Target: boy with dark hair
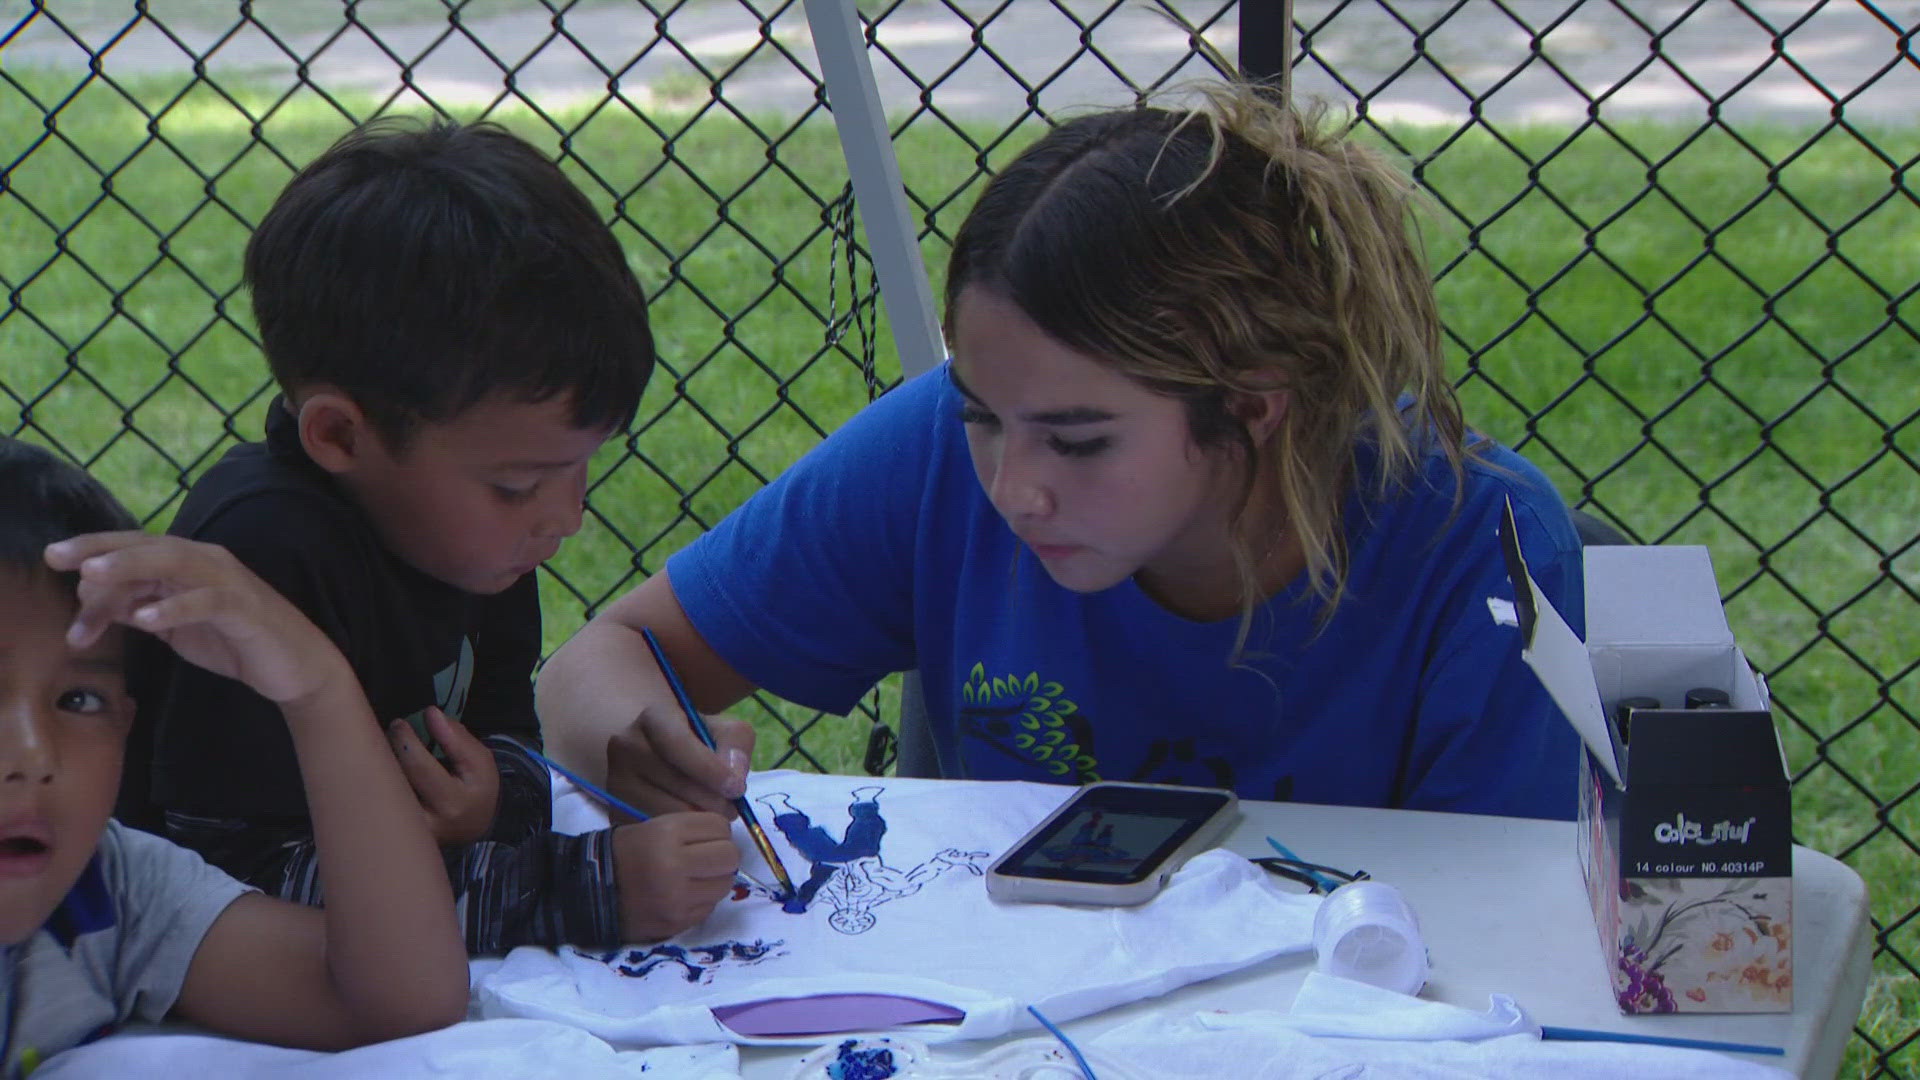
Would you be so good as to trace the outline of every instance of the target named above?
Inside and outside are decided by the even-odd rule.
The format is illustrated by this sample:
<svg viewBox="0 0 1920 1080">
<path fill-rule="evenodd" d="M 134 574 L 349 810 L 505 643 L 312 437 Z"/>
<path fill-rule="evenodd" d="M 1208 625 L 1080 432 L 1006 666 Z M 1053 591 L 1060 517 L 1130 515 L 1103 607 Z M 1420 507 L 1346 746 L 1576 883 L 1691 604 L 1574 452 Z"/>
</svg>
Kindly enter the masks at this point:
<svg viewBox="0 0 1920 1080">
<path fill-rule="evenodd" d="M 728 890 L 739 857 L 718 814 L 677 814 L 574 838 L 550 832 L 549 776 L 528 750 L 540 745 L 530 683 L 542 639 L 535 571 L 580 526 L 590 455 L 632 419 L 655 359 L 643 295 L 615 239 L 584 196 L 536 149 L 496 126 L 438 121 L 421 126 L 376 121 L 345 136 L 293 179 L 251 237 L 244 266 L 265 351 L 282 396 L 269 407 L 265 442 L 237 445 L 193 486 L 170 531 L 223 545 L 306 612 L 348 656 L 433 827 L 463 912 L 468 950 L 479 956 L 523 944 L 600 946 L 670 935 L 699 922 Z M 144 718 L 152 717 L 152 767 L 128 785 L 128 804 L 156 808 L 163 832 L 244 880 L 285 898 L 322 903 L 307 808 L 291 748 L 258 694 L 151 651 L 143 675 Z"/>
<path fill-rule="evenodd" d="M 467 969 L 448 887 L 432 856 L 432 840 L 345 659 L 306 618 L 218 547 L 137 532 L 132 519 L 95 480 L 36 446 L 0 439 L 0 772 L 0 1077 L 22 1077 L 50 1055 L 105 1034 L 127 1019 L 158 1021 L 171 1013 L 219 1033 L 298 1046 L 333 1049 L 398 1037 L 456 1022 L 467 1009 Z M 331 900 L 324 912 L 262 897 L 185 849 L 109 820 L 134 709 L 123 671 L 130 626 L 153 634 L 188 662 L 242 683 L 273 704 L 272 722 L 297 749 L 300 772 L 316 792 L 311 810 Z"/>
</svg>

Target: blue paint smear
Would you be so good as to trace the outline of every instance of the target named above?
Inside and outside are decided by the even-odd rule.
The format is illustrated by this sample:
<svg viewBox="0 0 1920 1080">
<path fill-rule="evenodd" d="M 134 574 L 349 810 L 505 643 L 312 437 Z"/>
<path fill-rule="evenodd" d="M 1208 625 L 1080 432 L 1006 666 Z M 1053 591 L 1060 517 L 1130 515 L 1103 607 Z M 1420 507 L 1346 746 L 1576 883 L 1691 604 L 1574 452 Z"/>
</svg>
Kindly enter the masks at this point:
<svg viewBox="0 0 1920 1080">
<path fill-rule="evenodd" d="M 864 792 L 881 790 L 877 787 L 857 789 L 855 800 L 848 805 L 849 823 L 838 841 L 802 811 L 794 808 L 786 793 L 764 796 L 762 801 L 775 811 L 774 822 L 779 831 L 811 864 L 810 876 L 790 894 L 778 897 L 785 913 L 804 914 L 817 892 L 843 864 L 865 857 L 878 857 L 887 826 L 876 799 L 857 797 Z"/>
<path fill-rule="evenodd" d="M 896 1074 L 896 1068 L 893 1053 L 889 1048 L 857 1049 L 857 1040 L 847 1039 L 838 1046 L 838 1058 L 827 1066 L 827 1074 L 830 1080 L 886 1080 Z"/>
<path fill-rule="evenodd" d="M 704 945 L 682 946 L 668 943 L 642 948 L 617 949 L 610 952 L 594 954 L 598 959 L 623 975 L 634 978 L 645 978 L 657 969 L 677 967 L 687 983 L 700 983 L 712 969 L 728 961 L 748 965 L 767 959 L 782 942 L 756 940 L 750 943 L 727 941 Z"/>
</svg>

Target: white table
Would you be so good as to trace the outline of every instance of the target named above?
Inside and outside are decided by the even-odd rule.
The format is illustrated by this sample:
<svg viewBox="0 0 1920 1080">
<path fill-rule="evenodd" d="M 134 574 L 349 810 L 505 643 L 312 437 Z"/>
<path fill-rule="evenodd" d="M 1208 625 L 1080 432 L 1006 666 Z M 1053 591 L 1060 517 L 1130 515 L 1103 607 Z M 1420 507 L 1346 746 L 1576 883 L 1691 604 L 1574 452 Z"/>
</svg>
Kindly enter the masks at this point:
<svg viewBox="0 0 1920 1080">
<path fill-rule="evenodd" d="M 1859 877 L 1843 863 L 1803 847 L 1795 847 L 1793 916 L 1794 1008 L 1786 1014 L 1623 1016 L 1618 1012 L 1576 859 L 1575 823 L 1424 812 L 1242 802 L 1243 818 L 1225 846 L 1250 857 L 1273 854 L 1264 837 L 1276 836 L 1302 858 L 1347 870 L 1363 870 L 1398 887 L 1418 914 L 1433 964 L 1424 997 L 1483 1011 L 1492 992 L 1510 993 L 1541 1024 L 1785 1047 L 1785 1057 L 1754 1057 L 1811 1079 L 1833 1077 L 1864 996 L 1871 963 L 1866 891 Z M 1076 1042 L 1153 1011 L 1209 1009 L 1288 1009 L 1313 959 L 1307 954 L 1280 958 L 1241 972 L 1063 1025 Z M 743 1047 L 742 1076 L 750 1080 L 786 1077 L 803 1051 L 792 1047 Z"/>
</svg>

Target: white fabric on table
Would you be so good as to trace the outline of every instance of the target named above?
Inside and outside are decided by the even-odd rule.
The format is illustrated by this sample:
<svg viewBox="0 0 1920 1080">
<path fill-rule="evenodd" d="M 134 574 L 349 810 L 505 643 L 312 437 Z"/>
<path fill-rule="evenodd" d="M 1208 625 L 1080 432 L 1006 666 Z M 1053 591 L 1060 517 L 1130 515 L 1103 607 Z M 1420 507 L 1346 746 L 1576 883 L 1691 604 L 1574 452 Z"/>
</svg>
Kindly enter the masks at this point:
<svg viewBox="0 0 1920 1080">
<path fill-rule="evenodd" d="M 1190 860 L 1157 898 L 1136 908 L 1100 908 L 996 903 L 985 894 L 984 868 L 1075 789 L 1053 785 L 829 776 L 783 771 L 752 776 L 753 807 L 797 885 L 816 868 L 787 835 L 817 828 L 806 848 L 844 842 L 838 865 L 805 914 L 790 914 L 759 889 L 740 888 L 702 926 L 665 943 L 599 953 L 521 948 L 475 982 L 482 1015 L 538 1017 L 581 1027 L 619 1046 L 714 1041 L 820 1043 L 826 1036 L 768 1038 L 734 1033 L 714 1017 L 712 1009 L 756 1001 L 833 994 L 893 995 L 931 1002 L 965 1013 L 956 1024 L 912 1027 L 913 1038 L 929 1042 L 990 1037 L 1038 1026 L 1025 1010 L 1031 1003 L 1056 1022 L 1082 1016 L 1309 947 L 1316 898 L 1288 891 L 1243 857 L 1220 850 Z M 606 819 L 584 796 L 562 792 L 556 801 L 556 827 L 596 827 Z M 751 876 L 770 877 L 736 825 Z"/>
<path fill-rule="evenodd" d="M 1427 1000 L 1314 970 L 1307 975 L 1284 1021 L 1289 1028 L 1313 1036 L 1407 1040 L 1451 1040 L 1474 1041 L 1516 1034 L 1540 1037 L 1540 1028 L 1508 994 L 1492 994 L 1488 1011 L 1481 1013 L 1441 1002 Z M 1277 1013 L 1251 1012 L 1239 1014 L 1218 1014 L 1221 1027 L 1238 1022 L 1235 1017 L 1259 1017 L 1254 1023 L 1265 1024 Z"/>
<path fill-rule="evenodd" d="M 1315 972 L 1309 975 L 1291 1013 L 1261 1011 L 1184 1013 L 1143 1018 L 1082 1042 L 1078 1047 L 1100 1080 L 1483 1080 L 1617 1080 L 1622 1077 L 1659 1077 L 1663 1080 L 1791 1080 L 1790 1074 L 1770 1066 L 1702 1050 L 1610 1043 L 1540 1041 L 1538 1026 L 1509 997 L 1497 994 L 1484 1014 Z M 893 1080 L 1075 1080 L 1083 1076 L 1061 1044 L 1050 1038 L 1028 1038 L 971 1056 L 946 1046 L 937 1051 L 898 1036 L 825 1047 L 802 1060 L 790 1074 L 791 1080 L 835 1080 L 844 1075 L 888 1076 Z"/>
<path fill-rule="evenodd" d="M 732 1045 L 680 1046 L 644 1050 L 617 1050 L 587 1033 L 541 1020 L 468 1021 L 434 1032 L 337 1053 L 292 1049 L 239 1041 L 176 1028 L 129 1031 L 55 1055 L 33 1073 L 34 1080 L 77 1080 L 200 1077 L 234 1080 L 442 1080 L 450 1076 L 480 1080 L 623 1080 L 639 1077 L 685 1080 L 739 1080 L 738 1050 Z"/>
<path fill-rule="evenodd" d="M 1782 1069 L 1709 1051 L 1621 1043 L 1541 1041 L 1534 1021 L 1506 995 L 1496 995 L 1485 1014 L 1415 998 L 1314 971 L 1308 975 L 1291 1013 L 1263 1012 L 1207 1013 L 1143 1018 L 1090 1040 L 1088 1049 L 1161 1080 L 1209 1080 L 1222 1075 L 1254 1080 L 1332 1077 L 1391 1077 L 1397 1080 L 1616 1080 L 1623 1077 L 1660 1077 L 1664 1080 L 1792 1080 Z"/>
</svg>

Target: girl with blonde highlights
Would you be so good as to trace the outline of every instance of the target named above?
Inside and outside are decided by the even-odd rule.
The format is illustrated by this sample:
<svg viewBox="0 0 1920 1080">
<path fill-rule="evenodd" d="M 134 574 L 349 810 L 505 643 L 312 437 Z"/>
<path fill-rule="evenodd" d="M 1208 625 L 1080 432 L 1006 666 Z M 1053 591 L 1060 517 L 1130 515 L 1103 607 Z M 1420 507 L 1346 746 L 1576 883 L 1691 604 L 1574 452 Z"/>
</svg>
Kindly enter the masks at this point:
<svg viewBox="0 0 1920 1080">
<path fill-rule="evenodd" d="M 756 687 L 813 707 L 843 712 L 888 671 L 918 669 L 924 689 L 931 770 L 949 776 L 1054 780 L 1131 779 L 1234 787 L 1243 797 L 1561 817 L 1572 815 L 1577 740 L 1522 659 L 1516 631 L 1490 618 L 1488 600 L 1513 598 L 1494 528 L 1510 503 L 1531 572 L 1557 608 L 1577 621 L 1583 608 L 1578 540 L 1564 504 L 1537 469 L 1510 451 L 1468 433 L 1443 366 L 1439 320 L 1404 177 L 1314 111 L 1296 112 L 1252 87 L 1215 83 L 1189 109 L 1147 105 L 1080 116 L 1042 136 L 989 183 L 956 235 L 944 294 L 950 363 L 896 388 L 591 624 L 549 663 L 541 683 L 542 714 L 570 717 L 549 739 L 647 809 L 718 808 L 744 781 L 745 723 L 716 723 L 717 754 L 689 739 L 636 638 L 643 625 L 661 634 L 702 709 L 724 709 Z"/>
<path fill-rule="evenodd" d="M 1370 478 L 1380 497 L 1406 478 L 1421 457 L 1412 432 L 1424 428 L 1458 474 L 1463 430 L 1459 404 L 1442 369 L 1439 321 L 1423 255 L 1407 221 L 1413 187 L 1375 154 L 1327 128 L 1323 106 L 1303 116 L 1248 86 L 1207 86 L 1207 110 L 1183 113 L 1146 109 L 1102 114 L 1067 124 L 1029 151 L 987 190 L 956 238 L 947 288 L 947 322 L 954 326 L 958 296 L 972 286 L 1012 299 L 1051 337 L 1186 405 L 1196 441 L 1239 455 L 1241 483 L 1229 537 L 1246 615 L 1273 590 L 1259 570 L 1273 555 L 1274 521 L 1285 521 L 1317 593 L 1336 606 L 1344 585 L 1346 552 L 1339 519 L 1354 446 L 1364 436 L 1380 449 L 1380 466 Z M 1234 397 L 1279 388 L 1289 406 L 1268 438 L 1256 445 L 1229 412 Z"/>
</svg>

